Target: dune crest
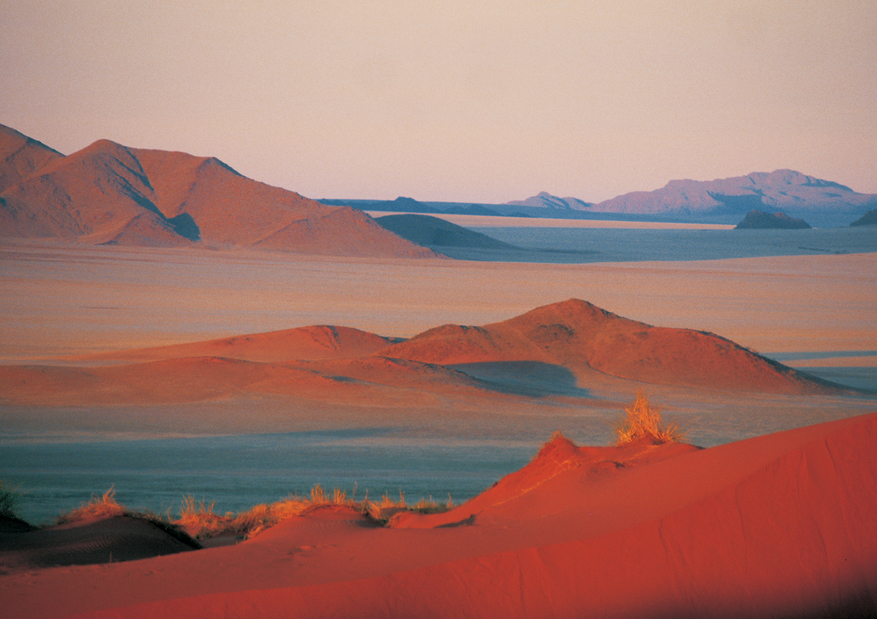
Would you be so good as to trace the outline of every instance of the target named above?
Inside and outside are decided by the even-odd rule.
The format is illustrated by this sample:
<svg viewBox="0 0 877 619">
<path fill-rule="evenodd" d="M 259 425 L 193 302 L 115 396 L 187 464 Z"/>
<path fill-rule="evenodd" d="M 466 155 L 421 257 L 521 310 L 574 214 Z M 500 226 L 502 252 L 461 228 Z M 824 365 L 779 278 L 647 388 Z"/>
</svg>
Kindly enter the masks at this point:
<svg viewBox="0 0 877 619">
<path fill-rule="evenodd" d="M 444 325 L 401 342 L 346 327 L 317 326 L 171 346 L 76 357 L 81 363 L 119 361 L 125 365 L 86 367 L 23 365 L 0 366 L 0 402 L 55 405 L 68 404 L 190 402 L 229 397 L 242 392 L 273 393 L 320 399 L 355 398 L 376 387 L 406 390 L 406 399 L 414 394 L 465 392 L 534 394 L 527 382 L 533 377 L 547 396 L 585 395 L 584 390 L 597 378 L 711 389 L 788 394 L 851 394 L 854 390 L 816 379 L 749 351 L 718 335 L 685 329 L 655 327 L 618 316 L 584 301 L 572 299 L 545 306 L 508 320 L 479 327 Z M 508 366 L 501 378 L 480 377 L 479 367 Z"/>
<path fill-rule="evenodd" d="M 567 367 L 583 380 L 591 369 L 621 378 L 649 383 L 779 393 L 836 393 L 837 388 L 753 353 L 726 339 L 714 334 L 686 329 L 656 327 L 618 316 L 582 300 L 570 300 L 538 308 L 509 320 L 480 327 L 445 326 L 430 330 L 389 348 L 380 354 L 446 365 L 521 360 L 547 362 Z"/>
<path fill-rule="evenodd" d="M 877 611 L 877 479 L 877 412 L 704 449 L 678 443 L 635 442 L 618 448 L 580 447 L 559 436 L 548 442 L 532 462 L 448 514 L 403 518 L 384 528 L 344 505 L 305 511 L 238 545 L 159 556 L 132 563 L 0 574 L 0 591 L 8 613 L 19 618 L 201 616 L 286 617 L 293 608 L 297 617 L 700 617 L 871 617 Z M 7 533 L 22 540 L 34 533 Z"/>
</svg>

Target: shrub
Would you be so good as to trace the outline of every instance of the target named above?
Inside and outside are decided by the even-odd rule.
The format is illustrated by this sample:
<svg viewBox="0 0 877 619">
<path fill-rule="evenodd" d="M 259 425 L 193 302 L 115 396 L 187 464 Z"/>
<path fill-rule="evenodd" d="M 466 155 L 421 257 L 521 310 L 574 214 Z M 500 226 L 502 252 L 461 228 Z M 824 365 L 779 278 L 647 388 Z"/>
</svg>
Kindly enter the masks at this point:
<svg viewBox="0 0 877 619">
<path fill-rule="evenodd" d="M 617 429 L 618 438 L 617 445 L 621 445 L 648 438 L 660 443 L 684 440 L 685 432 L 680 431 L 676 424 L 665 424 L 662 419 L 660 409 L 651 404 L 641 388 L 637 393 L 636 400 L 631 404 L 625 407 L 625 414 L 621 419 Z"/>
<path fill-rule="evenodd" d="M 183 496 L 183 504 L 180 511 L 180 518 L 173 523 L 183 528 L 191 535 L 196 538 L 212 537 L 227 531 L 234 519 L 231 514 L 221 515 L 214 512 L 215 502 L 208 504 L 203 500 L 197 503 L 193 496 Z"/>
<path fill-rule="evenodd" d="M 125 515 L 135 515 L 130 510 L 118 503 L 115 499 L 115 491 L 113 486 L 100 498 L 93 496 L 89 502 L 75 509 L 68 513 L 61 514 L 57 519 L 56 524 L 62 524 L 69 523 L 91 518 L 120 516 Z"/>
<path fill-rule="evenodd" d="M 2 480 L 0 480 L 0 516 L 11 518 L 17 518 L 15 511 L 19 499 L 19 495 L 16 489 L 6 487 Z"/>
</svg>

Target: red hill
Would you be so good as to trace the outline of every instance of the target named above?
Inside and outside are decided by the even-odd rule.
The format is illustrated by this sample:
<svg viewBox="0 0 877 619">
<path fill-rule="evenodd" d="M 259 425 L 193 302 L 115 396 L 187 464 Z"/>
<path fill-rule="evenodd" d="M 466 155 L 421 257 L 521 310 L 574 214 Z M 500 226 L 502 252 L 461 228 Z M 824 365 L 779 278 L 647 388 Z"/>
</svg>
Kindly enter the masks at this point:
<svg viewBox="0 0 877 619">
<path fill-rule="evenodd" d="M 316 360 L 363 357 L 383 349 L 392 343 L 391 339 L 349 327 L 319 325 L 198 342 L 83 356 L 80 360 L 105 361 L 147 361 L 193 357 L 217 357 L 269 363 L 297 360 Z"/>
<path fill-rule="evenodd" d="M 6 126 L 0 125 L 0 194 L 8 188 L 25 179 L 50 162 L 63 157 L 63 155 L 45 145 Z"/>
<path fill-rule="evenodd" d="M 381 355 L 447 365 L 505 361 L 538 361 L 562 365 L 581 377 L 593 370 L 614 376 L 649 383 L 777 393 L 824 393 L 837 391 L 834 387 L 751 352 L 720 336 L 695 330 L 656 327 L 617 316 L 584 301 L 573 299 L 539 308 L 512 319 L 480 327 L 445 326 L 430 330 L 381 352 Z"/>
<path fill-rule="evenodd" d="M 2 153 L 13 150 L 23 140 L 29 150 L 4 167 L 3 178 L 6 185 L 0 197 L 0 234 L 7 236 L 79 239 L 85 242 L 141 245 L 186 246 L 199 242 L 210 247 L 253 247 L 295 252 L 368 257 L 434 257 L 438 254 L 401 238 L 377 225 L 369 216 L 348 207 L 327 206 L 287 190 L 271 186 L 246 178 L 215 158 L 197 157 L 183 153 L 129 148 L 103 139 L 67 158 L 15 136 L 6 131 Z"/>
</svg>

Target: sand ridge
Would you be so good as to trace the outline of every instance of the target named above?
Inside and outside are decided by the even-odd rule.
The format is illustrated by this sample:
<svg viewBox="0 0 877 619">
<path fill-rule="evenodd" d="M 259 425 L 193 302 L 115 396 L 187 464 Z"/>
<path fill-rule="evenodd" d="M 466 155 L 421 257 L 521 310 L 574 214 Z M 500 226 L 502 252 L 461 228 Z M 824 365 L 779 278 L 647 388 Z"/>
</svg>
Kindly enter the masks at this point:
<svg viewBox="0 0 877 619">
<path fill-rule="evenodd" d="M 794 394 L 846 394 L 854 391 L 809 376 L 751 352 L 719 336 L 690 330 L 654 327 L 618 316 L 584 301 L 573 299 L 536 309 L 509 320 L 480 327 L 445 325 L 400 342 L 350 328 L 321 326 L 129 352 L 126 365 L 84 367 L 0 365 L 1 401 L 13 404 L 71 405 L 193 402 L 228 397 L 246 391 L 292 395 L 320 400 L 346 397 L 351 403 L 368 392 L 374 395 L 374 386 L 431 393 L 507 391 L 508 384 L 500 386 L 476 377 L 479 364 L 513 363 L 514 373 L 540 370 L 542 366 L 566 371 L 576 378 L 578 388 L 586 388 L 601 375 L 625 381 L 726 390 Z M 125 352 L 94 356 L 93 360 L 126 360 Z M 533 377 L 522 375 L 524 383 Z"/>
<path fill-rule="evenodd" d="M 556 436 L 531 463 L 449 514 L 418 517 L 417 527 L 377 527 L 357 512 L 341 507 L 314 510 L 284 522 L 241 544 L 110 565 L 57 568 L 0 576 L 0 588 L 8 611 L 18 617 L 287 616 L 292 609 L 298 617 L 457 617 L 666 617 L 872 616 L 877 609 L 877 529 L 873 515 L 877 502 L 877 460 L 871 447 L 877 436 L 877 412 L 705 449 L 676 444 L 637 443 L 622 447 L 580 447 Z"/>
</svg>

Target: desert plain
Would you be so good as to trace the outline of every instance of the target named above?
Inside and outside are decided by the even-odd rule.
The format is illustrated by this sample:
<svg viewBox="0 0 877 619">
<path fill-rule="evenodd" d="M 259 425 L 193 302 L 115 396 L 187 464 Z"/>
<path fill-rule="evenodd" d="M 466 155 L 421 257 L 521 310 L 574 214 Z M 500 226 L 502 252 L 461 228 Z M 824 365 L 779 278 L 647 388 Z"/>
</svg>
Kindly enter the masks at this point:
<svg viewBox="0 0 877 619">
<path fill-rule="evenodd" d="M 202 486 L 185 476 L 163 475 L 157 497 L 196 495 L 233 512 L 322 485 L 357 487 L 359 503 L 327 501 L 245 539 L 183 541 L 125 515 L 2 535 L 0 590 L 5 617 L 245 616 L 250 617 L 495 617 L 868 616 L 877 609 L 877 489 L 875 369 L 877 286 L 876 254 L 766 256 L 754 258 L 572 264 L 470 261 L 441 258 L 334 257 L 266 251 L 93 246 L 61 241 L 14 239 L 0 245 L 1 473 L 6 482 L 40 463 L 23 461 L 61 445 L 87 452 L 99 445 L 352 431 L 350 438 L 318 444 L 319 459 L 262 490 L 258 467 L 232 476 L 247 493 L 236 503 L 220 478 Z M 642 440 L 616 447 L 613 424 L 640 388 L 687 434 L 684 442 Z M 409 499 L 452 496 L 446 512 L 430 514 L 394 509 L 377 519 L 362 505 L 408 480 L 403 472 L 416 455 L 436 455 L 425 476 L 403 488 Z M 586 354 L 575 348 L 589 323 L 613 325 L 612 337 L 656 342 L 658 354 L 609 370 L 597 344 Z M 163 511 L 117 479 L 90 477 L 68 510 L 115 484 L 118 499 L 129 507 Z M 691 355 L 710 334 L 727 364 Z M 772 383 L 762 356 L 810 373 L 802 380 L 786 366 Z M 489 469 L 484 464 L 505 448 L 517 456 Z M 25 486 L 20 510 L 46 493 Z M 488 472 L 454 487 L 466 467 Z M 318 467 L 334 458 L 341 475 L 322 474 Z M 380 470 L 396 476 L 380 486 Z"/>
</svg>

